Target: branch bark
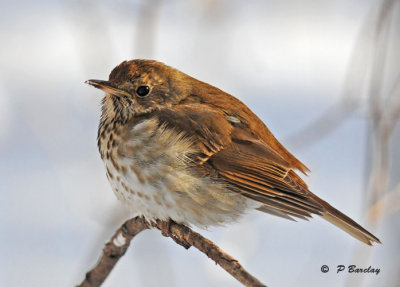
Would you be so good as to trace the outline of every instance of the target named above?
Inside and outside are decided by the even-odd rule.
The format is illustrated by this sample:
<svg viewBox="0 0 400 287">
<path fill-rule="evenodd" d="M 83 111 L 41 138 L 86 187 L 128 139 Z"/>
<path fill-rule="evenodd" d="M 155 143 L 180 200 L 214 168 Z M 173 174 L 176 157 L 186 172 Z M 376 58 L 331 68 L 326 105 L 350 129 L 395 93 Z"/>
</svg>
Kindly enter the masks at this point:
<svg viewBox="0 0 400 287">
<path fill-rule="evenodd" d="M 245 286 L 259 287 L 266 286 L 242 267 L 237 260 L 226 253 L 214 243 L 188 227 L 171 221 L 167 222 L 163 221 L 157 221 L 153 223 L 149 223 L 143 217 L 136 217 L 126 221 L 115 233 L 105 246 L 102 256 L 94 268 L 87 273 L 85 278 L 79 287 L 91 287 L 100 286 L 108 276 L 111 271 L 118 261 L 125 253 L 129 246 L 132 239 L 138 234 L 144 230 L 154 227 L 160 230 L 164 236 L 171 237 L 177 243 L 187 249 L 193 246 L 205 254 L 219 265 Z"/>
</svg>

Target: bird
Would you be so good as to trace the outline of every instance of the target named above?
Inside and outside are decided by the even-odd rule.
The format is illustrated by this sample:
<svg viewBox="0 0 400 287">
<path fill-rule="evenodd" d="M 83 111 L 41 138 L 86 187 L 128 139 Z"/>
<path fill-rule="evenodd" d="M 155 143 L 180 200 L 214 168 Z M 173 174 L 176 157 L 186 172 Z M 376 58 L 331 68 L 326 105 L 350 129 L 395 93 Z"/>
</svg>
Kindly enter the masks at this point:
<svg viewBox="0 0 400 287">
<path fill-rule="evenodd" d="M 174 68 L 155 60 L 135 59 L 122 62 L 111 71 L 108 81 L 91 79 L 84 82 L 104 91 L 97 141 L 100 154 L 105 166 L 106 175 L 117 198 L 129 207 L 135 215 L 145 218 L 148 222 L 167 221 L 203 228 L 225 225 L 235 222 L 248 211 L 254 209 L 291 220 L 312 218 L 316 214 L 366 244 L 381 243 L 379 239 L 345 214 L 311 192 L 299 173 L 307 174 L 310 170 L 280 143 L 264 123 L 240 100 L 216 87 L 196 79 Z"/>
</svg>

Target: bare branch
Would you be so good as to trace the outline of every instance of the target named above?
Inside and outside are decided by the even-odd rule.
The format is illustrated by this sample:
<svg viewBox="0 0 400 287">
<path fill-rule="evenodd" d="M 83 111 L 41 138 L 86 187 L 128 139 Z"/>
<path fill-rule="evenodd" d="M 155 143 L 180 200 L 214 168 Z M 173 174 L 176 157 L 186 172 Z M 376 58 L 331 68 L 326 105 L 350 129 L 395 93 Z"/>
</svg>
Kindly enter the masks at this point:
<svg viewBox="0 0 400 287">
<path fill-rule="evenodd" d="M 99 286 L 102 284 L 118 261 L 125 253 L 128 248 L 133 237 L 140 233 L 142 231 L 149 228 L 148 224 L 147 224 L 143 218 L 135 218 L 125 222 L 116 232 L 105 246 L 102 256 L 93 269 L 87 273 L 85 278 L 83 282 L 78 287 L 90 287 Z"/>
<path fill-rule="evenodd" d="M 187 249 L 193 246 L 205 254 L 219 265 L 245 286 L 250 286 L 259 287 L 266 286 L 243 268 L 238 261 L 223 251 L 214 243 L 196 232 L 192 231 L 189 227 L 173 222 L 158 221 L 150 224 L 141 217 L 136 217 L 125 222 L 116 232 L 104 248 L 102 256 L 94 268 L 86 274 L 84 281 L 78 286 L 83 287 L 91 287 L 100 286 L 104 281 L 120 258 L 124 255 L 130 244 L 130 242 L 137 234 L 146 229 L 154 227 L 160 230 L 164 236 L 171 237 L 173 240 Z"/>
</svg>

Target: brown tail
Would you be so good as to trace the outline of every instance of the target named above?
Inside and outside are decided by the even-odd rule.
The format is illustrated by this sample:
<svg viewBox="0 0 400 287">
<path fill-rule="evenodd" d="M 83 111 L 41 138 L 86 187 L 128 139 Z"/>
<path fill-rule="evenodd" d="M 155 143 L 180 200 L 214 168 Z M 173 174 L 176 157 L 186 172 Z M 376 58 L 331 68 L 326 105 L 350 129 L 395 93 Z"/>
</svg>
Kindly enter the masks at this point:
<svg viewBox="0 0 400 287">
<path fill-rule="evenodd" d="M 315 196 L 315 200 L 323 206 L 325 210 L 322 212 L 321 216 L 328 221 L 333 224 L 345 231 L 352 236 L 368 245 L 372 245 L 372 242 L 381 243 L 379 239 L 365 229 L 349 217 L 333 207 L 329 204 L 323 200 Z"/>
</svg>

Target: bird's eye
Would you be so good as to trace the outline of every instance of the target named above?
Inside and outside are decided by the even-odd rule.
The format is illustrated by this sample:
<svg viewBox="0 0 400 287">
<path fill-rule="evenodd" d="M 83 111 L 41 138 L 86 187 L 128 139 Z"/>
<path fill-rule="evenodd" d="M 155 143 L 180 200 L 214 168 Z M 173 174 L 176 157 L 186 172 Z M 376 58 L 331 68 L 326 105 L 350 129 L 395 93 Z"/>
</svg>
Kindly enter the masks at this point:
<svg viewBox="0 0 400 287">
<path fill-rule="evenodd" d="M 150 90 L 149 86 L 139 86 L 136 91 L 136 93 L 141 97 L 145 97 L 143 96 L 149 95 L 147 94 L 151 91 Z"/>
</svg>

